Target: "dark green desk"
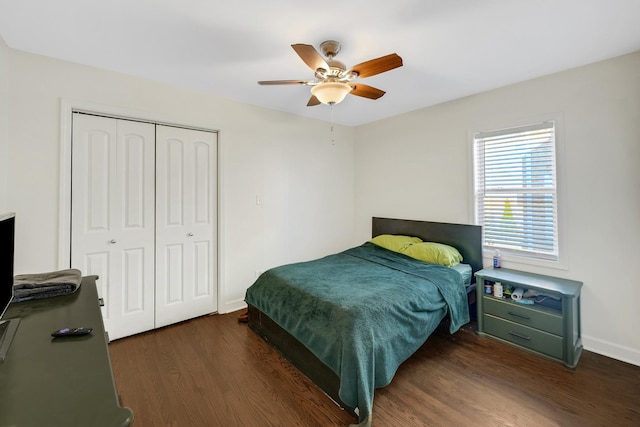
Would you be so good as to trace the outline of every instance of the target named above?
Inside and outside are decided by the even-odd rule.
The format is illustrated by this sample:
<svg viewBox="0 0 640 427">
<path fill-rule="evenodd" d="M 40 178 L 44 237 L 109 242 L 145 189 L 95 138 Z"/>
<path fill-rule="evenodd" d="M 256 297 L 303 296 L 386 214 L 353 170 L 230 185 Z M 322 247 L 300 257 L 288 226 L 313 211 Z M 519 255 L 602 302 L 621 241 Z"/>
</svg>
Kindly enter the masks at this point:
<svg viewBox="0 0 640 427">
<path fill-rule="evenodd" d="M 46 299 L 15 303 L 10 306 L 4 318 L 21 318 L 19 325 L 5 361 L 0 364 L 0 426 L 37 427 L 55 426 L 72 427 L 129 426 L 134 415 L 130 409 L 120 407 L 115 387 L 95 282 L 97 276 L 84 277 L 80 289 L 74 294 Z M 57 329 L 79 326 L 93 327 L 93 334 L 81 337 L 53 339 L 50 334 Z"/>
</svg>

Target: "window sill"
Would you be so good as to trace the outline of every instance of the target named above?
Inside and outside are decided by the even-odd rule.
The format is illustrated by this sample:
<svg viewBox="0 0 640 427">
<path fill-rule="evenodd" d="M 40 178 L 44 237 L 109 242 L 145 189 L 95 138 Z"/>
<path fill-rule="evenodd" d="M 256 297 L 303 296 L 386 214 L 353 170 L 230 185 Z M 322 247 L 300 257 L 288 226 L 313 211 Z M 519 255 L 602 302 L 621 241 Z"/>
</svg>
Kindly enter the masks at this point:
<svg viewBox="0 0 640 427">
<path fill-rule="evenodd" d="M 505 268 L 519 270 L 525 270 L 529 267 L 538 267 L 556 270 L 568 271 L 569 269 L 568 264 L 565 257 L 560 256 L 560 260 L 555 261 L 531 258 L 509 254 L 501 253 L 502 263 L 502 267 Z M 493 266 L 493 259 L 494 251 L 483 251 L 483 255 L 484 265 Z"/>
</svg>

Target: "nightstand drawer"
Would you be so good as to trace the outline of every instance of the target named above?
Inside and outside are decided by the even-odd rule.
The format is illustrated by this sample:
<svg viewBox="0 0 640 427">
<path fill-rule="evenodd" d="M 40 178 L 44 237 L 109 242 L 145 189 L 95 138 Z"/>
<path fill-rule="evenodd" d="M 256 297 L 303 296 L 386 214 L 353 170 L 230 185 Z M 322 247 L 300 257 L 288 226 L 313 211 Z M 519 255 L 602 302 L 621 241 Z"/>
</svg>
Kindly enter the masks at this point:
<svg viewBox="0 0 640 427">
<path fill-rule="evenodd" d="M 485 314 L 483 317 L 486 333 L 518 345 L 547 355 L 559 359 L 563 359 L 563 341 L 562 337 L 516 323 L 491 315 Z"/>
<path fill-rule="evenodd" d="M 559 336 L 563 336 L 563 320 L 561 315 L 544 311 L 528 306 L 521 305 L 508 301 L 498 299 L 493 297 L 483 296 L 484 312 L 516 323 L 545 331 Z"/>
</svg>

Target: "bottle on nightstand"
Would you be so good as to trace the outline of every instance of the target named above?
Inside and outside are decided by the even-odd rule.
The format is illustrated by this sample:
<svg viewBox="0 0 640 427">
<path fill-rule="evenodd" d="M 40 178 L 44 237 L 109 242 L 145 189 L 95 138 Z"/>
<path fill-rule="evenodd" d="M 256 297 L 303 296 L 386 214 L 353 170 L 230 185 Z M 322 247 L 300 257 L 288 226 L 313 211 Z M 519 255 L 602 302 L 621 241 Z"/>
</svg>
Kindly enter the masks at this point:
<svg viewBox="0 0 640 427">
<path fill-rule="evenodd" d="M 503 296 L 503 287 L 501 283 L 499 282 L 495 282 L 493 286 L 493 296 L 498 298 L 502 298 Z"/>
<path fill-rule="evenodd" d="M 495 250 L 495 252 L 493 258 L 493 268 L 501 268 L 502 266 L 502 257 L 499 250 Z"/>
</svg>

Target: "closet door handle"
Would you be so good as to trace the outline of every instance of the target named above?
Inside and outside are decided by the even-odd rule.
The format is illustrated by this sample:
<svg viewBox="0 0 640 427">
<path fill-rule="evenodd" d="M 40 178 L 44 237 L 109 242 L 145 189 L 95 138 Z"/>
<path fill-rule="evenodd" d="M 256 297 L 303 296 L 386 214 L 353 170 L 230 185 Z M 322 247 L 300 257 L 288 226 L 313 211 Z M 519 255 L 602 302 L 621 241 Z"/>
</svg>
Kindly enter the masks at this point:
<svg viewBox="0 0 640 427">
<path fill-rule="evenodd" d="M 115 239 L 111 239 L 109 243 L 114 244 L 117 242 Z"/>
<path fill-rule="evenodd" d="M 191 233 L 191 232 L 186 235 L 189 237 L 193 237 L 194 235 L 194 233 Z"/>
</svg>

